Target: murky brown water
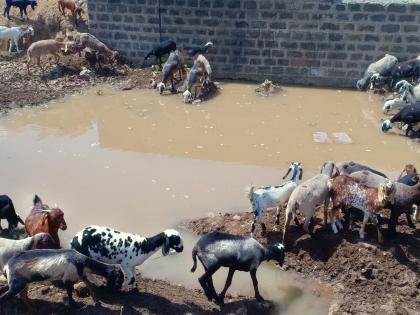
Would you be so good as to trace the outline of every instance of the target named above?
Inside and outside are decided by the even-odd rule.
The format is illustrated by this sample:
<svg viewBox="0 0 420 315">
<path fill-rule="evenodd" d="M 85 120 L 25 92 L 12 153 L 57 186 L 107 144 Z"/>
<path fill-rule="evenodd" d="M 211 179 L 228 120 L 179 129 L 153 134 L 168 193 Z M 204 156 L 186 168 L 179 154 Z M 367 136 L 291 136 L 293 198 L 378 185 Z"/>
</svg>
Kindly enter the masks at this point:
<svg viewBox="0 0 420 315">
<path fill-rule="evenodd" d="M 262 184 L 279 184 L 285 169 L 292 160 L 303 162 L 305 178 L 316 172 L 324 160 L 353 160 L 365 163 L 394 175 L 408 162 L 415 163 L 420 161 L 420 145 L 395 134 L 383 134 L 380 130 L 381 104 L 378 98 L 362 93 L 346 91 L 293 88 L 285 88 L 284 95 L 268 98 L 255 97 L 252 85 L 238 84 L 224 84 L 222 93 L 214 99 L 199 106 L 184 105 L 178 96 L 159 96 L 152 90 L 120 92 L 103 86 L 104 96 L 98 96 L 94 90 L 41 108 L 18 110 L 0 118 L 0 192 L 10 195 L 21 215 L 26 216 L 30 208 L 33 194 L 37 193 L 50 205 L 56 203 L 64 210 L 69 229 L 61 235 L 66 243 L 78 230 L 89 224 L 108 225 L 127 231 L 150 235 L 177 224 L 182 220 L 203 216 L 210 212 L 245 210 L 250 206 L 242 189 L 251 183 Z M 311 293 L 312 283 L 308 288 L 293 274 L 280 272 L 269 265 L 265 265 L 259 271 L 260 287 L 265 296 L 281 303 L 285 314 L 325 314 L 328 308 L 325 299 L 314 297 Z M 149 261 L 141 268 L 146 276 L 153 276 L 196 287 L 198 273 L 190 274 L 191 260 L 190 251 L 197 237 L 185 232 L 186 250 L 183 254 Z M 235 275 L 232 291 L 253 292 L 248 274 Z M 354 143 L 346 144 L 332 140 L 332 132 L 345 132 Z M 313 142 L 314 132 L 326 132 L 332 141 L 322 144 Z M 225 276 L 218 276 L 217 284 L 221 285 Z"/>
</svg>

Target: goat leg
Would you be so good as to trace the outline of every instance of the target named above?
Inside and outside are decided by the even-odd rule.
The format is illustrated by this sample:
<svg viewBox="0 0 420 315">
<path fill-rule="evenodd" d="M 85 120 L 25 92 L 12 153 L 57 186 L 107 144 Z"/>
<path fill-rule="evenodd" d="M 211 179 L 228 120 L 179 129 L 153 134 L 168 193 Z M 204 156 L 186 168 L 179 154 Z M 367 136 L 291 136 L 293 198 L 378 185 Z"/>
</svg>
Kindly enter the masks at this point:
<svg viewBox="0 0 420 315">
<path fill-rule="evenodd" d="M 251 279 L 252 279 L 255 293 L 255 297 L 258 302 L 260 302 L 264 301 L 264 298 L 260 295 L 258 287 L 258 281 L 256 275 L 256 269 L 254 269 L 250 271 Z"/>
<path fill-rule="evenodd" d="M 68 305 L 69 307 L 73 307 L 75 303 L 72 295 L 73 289 L 73 283 L 70 281 L 65 281 L 64 285 L 68 296 Z"/>
<path fill-rule="evenodd" d="M 280 221 L 280 206 L 277 206 L 276 209 L 276 217 L 275 224 L 278 225 L 279 225 Z"/>
<path fill-rule="evenodd" d="M 359 231 L 359 235 L 361 239 L 364 239 L 365 235 L 365 227 L 368 221 L 369 217 L 369 213 L 365 212 L 364 211 L 364 216 L 363 218 L 362 225 Z"/>
<path fill-rule="evenodd" d="M 328 221 L 328 210 L 329 202 L 329 198 L 328 196 L 324 202 L 324 225 L 327 225 Z"/>
<path fill-rule="evenodd" d="M 27 286 L 21 291 L 20 296 L 20 297 L 24 304 L 28 312 L 31 314 L 33 313 L 33 309 L 29 299 L 28 296 L 28 288 Z"/>
<path fill-rule="evenodd" d="M 266 226 L 263 222 L 259 223 L 261 224 L 262 232 L 262 236 L 266 236 Z"/>
<path fill-rule="evenodd" d="M 397 210 L 391 209 L 391 213 L 388 225 L 388 233 L 392 236 L 394 236 L 396 233 L 396 227 L 398 219 L 399 214 Z"/>
<path fill-rule="evenodd" d="M 233 276 L 235 271 L 236 270 L 231 267 L 229 270 L 225 285 L 218 297 L 218 303 L 221 307 L 222 306 L 224 305 L 224 301 L 225 295 L 232 282 Z"/>
<path fill-rule="evenodd" d="M 411 228 L 415 229 L 416 227 L 417 226 L 413 223 L 411 215 L 412 211 L 408 212 L 405 212 L 408 226 Z"/>
</svg>

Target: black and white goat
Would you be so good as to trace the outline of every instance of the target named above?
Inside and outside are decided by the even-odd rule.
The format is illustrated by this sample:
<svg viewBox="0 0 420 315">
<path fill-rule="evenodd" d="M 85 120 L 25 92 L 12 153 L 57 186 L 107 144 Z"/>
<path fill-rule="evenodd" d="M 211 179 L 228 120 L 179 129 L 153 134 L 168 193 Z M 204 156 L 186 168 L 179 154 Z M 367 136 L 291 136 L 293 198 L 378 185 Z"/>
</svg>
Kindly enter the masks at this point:
<svg viewBox="0 0 420 315">
<path fill-rule="evenodd" d="M 8 222 L 8 226 L 9 232 L 13 230 L 13 229 L 17 227 L 18 223 L 24 224 L 23 220 L 16 213 L 12 200 L 6 195 L 0 195 L 0 232 L 2 231 L 1 222 L 2 219 L 6 219 Z"/>
<path fill-rule="evenodd" d="M 420 122 L 420 104 L 416 104 L 414 105 L 409 105 L 403 108 L 395 115 L 391 119 L 383 121 L 382 130 L 384 132 L 386 132 L 393 127 L 393 124 L 397 122 L 402 122 L 403 124 L 407 124 L 407 127 L 405 135 L 410 137 L 416 124 Z"/>
<path fill-rule="evenodd" d="M 210 65 L 207 59 L 202 55 L 198 55 L 195 61 L 193 66 L 190 70 L 187 77 L 187 90 L 183 93 L 184 103 L 191 103 L 197 96 L 197 92 L 198 86 L 200 83 L 203 87 L 207 85 L 211 82 L 211 78 L 212 70 Z M 192 90 L 195 85 L 194 95 L 192 94 Z"/>
<path fill-rule="evenodd" d="M 26 18 L 27 18 L 28 14 L 27 13 L 27 7 L 30 5 L 33 11 L 37 5 L 37 1 L 35 0 L 6 0 L 6 3 L 4 11 L 4 16 L 7 16 L 8 19 L 10 19 L 10 9 L 12 6 L 17 7 L 19 8 L 21 17 L 23 19 L 25 14 Z"/>
<path fill-rule="evenodd" d="M 0 238 L 0 270 L 2 271 L 8 260 L 18 253 L 28 250 L 39 249 L 52 249 L 56 248 L 56 244 L 52 237 L 47 233 L 38 233 L 36 235 L 19 240 L 8 239 L 4 238 Z"/>
<path fill-rule="evenodd" d="M 158 85 L 157 83 L 157 88 L 160 94 L 162 94 L 166 87 L 165 83 L 169 80 L 171 81 L 171 91 L 175 93 L 174 76 L 178 70 L 180 78 L 179 77 L 180 81 L 182 78 L 183 66 L 184 60 L 181 53 L 177 50 L 175 51 L 170 53 L 168 59 L 164 65 L 162 71 L 162 80 Z"/>
<path fill-rule="evenodd" d="M 285 179 L 291 171 L 292 172 L 292 176 L 291 180 L 285 182 L 279 186 L 272 186 L 255 188 L 251 187 L 248 193 L 248 196 L 252 205 L 252 209 L 254 216 L 251 232 L 251 237 L 256 238 L 256 224 L 260 222 L 263 235 L 265 235 L 266 229 L 265 223 L 261 222 L 265 209 L 276 207 L 276 224 L 279 224 L 280 209 L 289 200 L 290 196 L 302 178 L 303 172 L 300 162 L 293 162 L 290 166 L 287 172 L 282 178 Z"/>
<path fill-rule="evenodd" d="M 162 247 L 162 253 L 165 257 L 172 249 L 178 252 L 183 252 L 183 242 L 179 233 L 175 230 L 170 229 L 162 232 L 152 237 L 147 238 L 139 235 L 121 232 L 112 228 L 97 226 L 89 226 L 77 233 L 71 242 L 71 248 L 85 255 L 106 263 L 115 264 L 120 264 L 125 274 L 124 288 L 132 289 L 136 289 L 135 272 L 135 267 L 140 265 Z"/>
<path fill-rule="evenodd" d="M 258 283 L 256 273 L 259 266 L 263 261 L 276 260 L 282 267 L 285 255 L 283 245 L 279 243 L 265 247 L 254 239 L 218 232 L 213 232 L 201 237 L 192 250 L 193 266 L 190 272 L 195 272 L 197 265 L 197 256 L 204 267 L 205 273 L 199 278 L 199 282 L 209 300 L 214 299 L 219 305 L 223 305 L 226 292 L 231 284 L 235 270 L 241 271 L 250 272 L 255 292 L 255 298 L 259 301 L 264 301 L 263 297 L 259 294 Z M 217 296 L 212 279 L 212 275 L 221 267 L 229 267 L 229 273 L 224 288 L 221 293 Z"/>
<path fill-rule="evenodd" d="M 404 107 L 408 105 L 414 105 L 418 102 L 420 102 L 420 84 L 414 86 L 405 80 L 400 80 L 395 86 L 395 90 L 399 91 L 399 95 L 393 99 L 389 100 L 384 103 L 383 110 L 384 113 L 387 114 L 393 110 Z"/>
<path fill-rule="evenodd" d="M 35 35 L 34 34 L 34 30 L 32 26 L 28 27 L 29 28 L 19 27 L 12 27 L 0 26 L 0 39 L 5 39 L 10 41 L 9 51 L 11 54 L 13 43 L 14 43 L 16 47 L 17 53 L 21 52 L 18 45 L 18 41 L 24 36 L 28 34 L 31 36 Z"/>
<path fill-rule="evenodd" d="M 90 274 L 102 276 L 107 279 L 107 286 L 109 289 L 120 290 L 124 276 L 122 270 L 119 266 L 104 264 L 81 254 L 73 250 L 68 250 L 40 249 L 21 252 L 9 260 L 3 270 L 8 282 L 8 290 L 0 296 L 0 304 L 21 292 L 21 298 L 30 309 L 29 301 L 27 295 L 27 285 L 32 282 L 62 280 L 68 295 L 69 306 L 73 306 L 74 302 L 72 297 L 73 285 L 79 281 L 84 281 L 90 289 L 91 286 L 87 279 Z"/>
<path fill-rule="evenodd" d="M 146 60 L 151 56 L 155 56 L 156 58 L 156 63 L 160 65 L 162 64 L 162 58 L 164 55 L 168 55 L 172 52 L 174 52 L 177 48 L 177 46 L 175 42 L 171 40 L 167 40 L 160 43 L 154 46 L 153 47 L 151 51 L 146 55 L 144 59 Z"/>
</svg>

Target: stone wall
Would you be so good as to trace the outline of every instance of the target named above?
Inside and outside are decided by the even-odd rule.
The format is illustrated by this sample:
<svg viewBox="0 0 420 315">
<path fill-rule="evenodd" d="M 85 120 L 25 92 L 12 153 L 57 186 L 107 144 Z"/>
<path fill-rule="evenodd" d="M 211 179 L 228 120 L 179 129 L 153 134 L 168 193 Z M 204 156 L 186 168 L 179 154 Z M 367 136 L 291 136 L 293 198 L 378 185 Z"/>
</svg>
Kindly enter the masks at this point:
<svg viewBox="0 0 420 315">
<path fill-rule="evenodd" d="M 391 53 L 402 59 L 411 58 L 420 54 L 419 32 L 420 16 L 420 4 L 394 4 L 386 5 L 365 3 L 335 4 L 342 1 L 336 0 L 160 0 L 161 9 L 162 39 L 175 39 L 178 45 L 199 45 L 211 40 L 216 46 L 208 56 L 216 78 L 250 80 L 261 80 L 268 78 L 281 83 L 344 87 L 353 86 L 368 64 L 387 53 Z M 159 27 L 158 0 L 88 0 L 89 28 L 92 33 L 137 64 L 144 64 L 143 58 L 153 44 L 159 42 Z"/>
</svg>

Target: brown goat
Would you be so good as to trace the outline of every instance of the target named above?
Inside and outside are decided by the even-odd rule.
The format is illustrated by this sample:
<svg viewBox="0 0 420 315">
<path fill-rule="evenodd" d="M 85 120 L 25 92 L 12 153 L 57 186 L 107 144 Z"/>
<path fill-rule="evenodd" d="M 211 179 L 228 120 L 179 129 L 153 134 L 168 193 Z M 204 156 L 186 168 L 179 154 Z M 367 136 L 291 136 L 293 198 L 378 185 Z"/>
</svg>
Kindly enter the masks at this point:
<svg viewBox="0 0 420 315">
<path fill-rule="evenodd" d="M 93 51 L 103 55 L 110 60 L 111 63 L 119 58 L 119 53 L 110 49 L 103 43 L 94 36 L 88 33 L 81 33 L 79 38 L 77 42 L 77 48 L 79 52 L 79 56 L 81 51 L 86 48 L 88 48 Z"/>
<path fill-rule="evenodd" d="M 372 218 L 378 232 L 378 239 L 379 243 L 383 243 L 383 236 L 377 221 L 376 216 L 384 207 L 387 203 L 394 204 L 395 202 L 395 191 L 396 193 L 395 183 L 387 180 L 380 184 L 379 189 L 371 188 L 365 186 L 359 183 L 354 179 L 346 175 L 342 175 L 334 178 L 329 181 L 328 185 L 333 206 L 330 215 L 332 227 L 334 226 L 339 210 L 344 211 L 352 207 L 362 210 L 364 213 L 363 223 L 359 231 L 360 238 L 363 239 L 365 235 L 364 228 L 370 216 Z"/>
<path fill-rule="evenodd" d="M 58 208 L 51 209 L 48 205 L 42 203 L 41 199 L 35 194 L 34 202 L 34 206 L 29 215 L 25 221 L 25 227 L 26 233 L 30 236 L 43 232 L 45 233 L 49 233 L 54 240 L 56 244 L 57 248 L 60 248 L 60 241 L 58 235 L 58 229 L 64 230 L 63 231 L 67 229 L 67 225 L 64 219 L 64 214 L 62 210 Z"/>
<path fill-rule="evenodd" d="M 28 76 L 30 73 L 30 69 L 29 71 L 30 64 L 36 60 L 37 64 L 41 69 L 44 73 L 44 70 L 40 64 L 40 60 L 41 56 L 45 55 L 50 54 L 54 56 L 57 64 L 58 64 L 60 57 L 57 53 L 64 48 L 65 53 L 67 50 L 69 45 L 75 44 L 71 42 L 60 42 L 53 39 L 48 40 L 42 40 L 35 42 L 31 44 L 27 51 L 28 60 L 27 61 L 27 66 Z"/>
<path fill-rule="evenodd" d="M 79 16 L 80 20 L 82 18 L 82 14 L 85 14 L 84 10 L 81 8 L 79 4 L 77 4 L 75 0 L 58 0 L 58 8 L 61 13 L 65 16 L 65 11 L 66 9 L 70 10 L 71 13 L 74 18 L 76 27 L 78 25 L 77 20 L 77 16 Z"/>
</svg>

